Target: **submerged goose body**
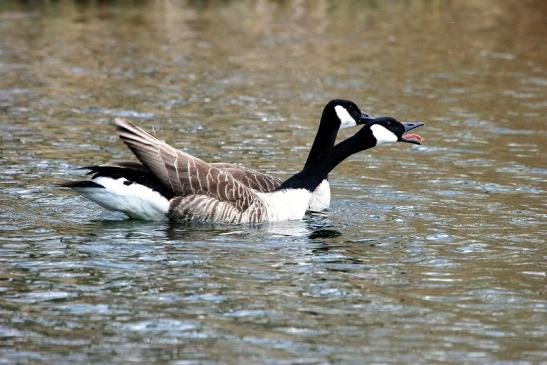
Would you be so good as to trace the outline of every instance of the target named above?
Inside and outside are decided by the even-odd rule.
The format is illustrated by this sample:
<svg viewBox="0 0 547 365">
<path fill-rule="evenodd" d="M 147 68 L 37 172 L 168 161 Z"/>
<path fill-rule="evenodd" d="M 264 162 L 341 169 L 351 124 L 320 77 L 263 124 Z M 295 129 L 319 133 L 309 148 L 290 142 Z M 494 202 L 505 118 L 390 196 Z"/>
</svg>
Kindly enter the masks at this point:
<svg viewBox="0 0 547 365">
<path fill-rule="evenodd" d="M 107 209 L 125 212 L 130 217 L 148 220 L 196 221 L 222 223 L 258 223 L 301 219 L 305 213 L 313 193 L 333 168 L 350 155 L 378 144 L 401 141 L 420 144 L 421 137 L 403 133 L 422 124 L 401 123 L 389 117 L 372 119 L 355 135 L 322 153 L 306 165 L 302 171 L 283 182 L 274 191 L 262 192 L 247 186 L 236 178 L 226 169 L 221 168 L 174 148 L 125 119 L 119 118 L 115 121 L 119 136 L 143 164 L 123 162 L 91 167 L 92 180 L 73 182 L 64 184 Z M 126 175 L 128 169 L 134 172 L 133 176 Z"/>
</svg>

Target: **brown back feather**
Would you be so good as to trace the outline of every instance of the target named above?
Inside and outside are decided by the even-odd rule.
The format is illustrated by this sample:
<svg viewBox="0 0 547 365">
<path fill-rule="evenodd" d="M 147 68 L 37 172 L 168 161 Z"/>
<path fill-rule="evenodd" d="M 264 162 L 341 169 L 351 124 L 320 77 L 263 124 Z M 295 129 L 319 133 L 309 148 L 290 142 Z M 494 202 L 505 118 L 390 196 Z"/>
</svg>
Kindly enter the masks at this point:
<svg viewBox="0 0 547 365">
<path fill-rule="evenodd" d="M 228 163 L 212 163 L 211 165 L 222 169 L 228 172 L 237 180 L 241 182 L 246 186 L 261 192 L 269 192 L 273 191 L 281 185 L 282 180 L 278 178 L 258 171 L 234 164 Z"/>
</svg>

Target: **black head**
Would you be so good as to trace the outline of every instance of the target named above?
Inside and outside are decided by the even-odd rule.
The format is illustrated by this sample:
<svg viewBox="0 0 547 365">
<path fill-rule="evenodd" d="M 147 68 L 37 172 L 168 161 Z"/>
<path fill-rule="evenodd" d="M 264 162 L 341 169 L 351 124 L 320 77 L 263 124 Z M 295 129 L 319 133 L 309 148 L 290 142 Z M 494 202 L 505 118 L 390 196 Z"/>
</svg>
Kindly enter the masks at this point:
<svg viewBox="0 0 547 365">
<path fill-rule="evenodd" d="M 335 118 L 340 123 L 339 126 L 340 129 L 345 128 L 352 127 L 357 125 L 364 124 L 370 120 L 369 115 L 363 113 L 357 105 L 353 101 L 341 99 L 333 99 L 325 106 L 323 114 L 327 113 Z"/>
<path fill-rule="evenodd" d="M 417 144 L 421 144 L 422 140 L 421 136 L 417 134 L 407 133 L 411 130 L 424 125 L 424 123 L 416 121 L 414 122 L 401 122 L 391 117 L 381 117 L 373 118 L 371 117 L 362 130 L 375 138 L 377 145 L 388 143 L 403 142 Z"/>
</svg>

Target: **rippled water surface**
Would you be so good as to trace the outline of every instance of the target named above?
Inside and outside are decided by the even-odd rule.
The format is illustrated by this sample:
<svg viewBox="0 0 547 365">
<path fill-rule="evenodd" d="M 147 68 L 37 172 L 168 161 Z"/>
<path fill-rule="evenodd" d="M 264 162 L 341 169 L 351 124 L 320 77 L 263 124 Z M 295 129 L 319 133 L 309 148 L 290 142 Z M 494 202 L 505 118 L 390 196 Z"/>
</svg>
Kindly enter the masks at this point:
<svg viewBox="0 0 547 365">
<path fill-rule="evenodd" d="M 547 217 L 547 7 L 544 1 L 479 0 L 459 1 L 262 1 L 0 2 L 0 127 L 2 132 L 0 174 L 0 364 L 360 364 L 365 363 L 534 364 L 547 363 L 546 257 Z M 129 220 L 55 186 L 57 182 L 82 176 L 75 167 L 133 156 L 113 134 L 112 118 L 125 115 L 176 146 L 209 161 L 234 161 L 285 177 L 297 171 L 304 162 L 324 104 L 333 97 L 351 98 L 370 114 L 389 114 L 404 119 L 425 121 L 423 147 L 399 144 L 365 151 L 344 162 L 331 176 L 333 207 L 324 215 L 309 216 L 303 221 L 253 227 L 157 224 Z"/>
</svg>

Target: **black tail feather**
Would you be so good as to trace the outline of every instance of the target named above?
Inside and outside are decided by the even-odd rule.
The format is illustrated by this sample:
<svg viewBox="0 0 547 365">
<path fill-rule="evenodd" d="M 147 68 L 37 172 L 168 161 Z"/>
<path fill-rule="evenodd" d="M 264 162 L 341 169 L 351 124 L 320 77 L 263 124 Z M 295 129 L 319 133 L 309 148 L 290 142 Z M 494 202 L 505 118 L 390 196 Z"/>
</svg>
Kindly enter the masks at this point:
<svg viewBox="0 0 547 365">
<path fill-rule="evenodd" d="M 59 187 L 76 188 L 103 188 L 105 187 L 92 181 L 66 181 L 68 182 L 63 182 L 58 184 Z"/>
<path fill-rule="evenodd" d="M 115 179 L 123 178 L 127 181 L 126 185 L 136 183 L 147 187 L 159 193 L 166 198 L 170 199 L 174 197 L 174 193 L 166 187 L 143 165 L 137 162 L 114 161 L 106 164 L 86 166 L 78 169 L 83 170 L 88 170 L 87 175 L 94 179 L 100 177 L 105 177 Z M 91 181 L 76 181 L 74 182 L 62 182 L 58 186 L 72 188 L 104 188 L 104 186 Z"/>
</svg>

